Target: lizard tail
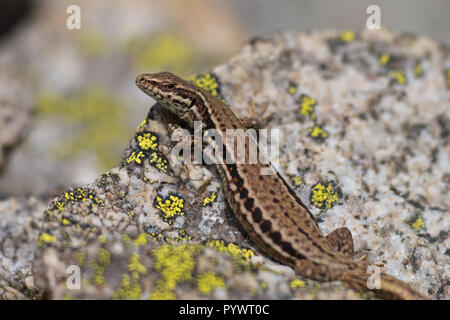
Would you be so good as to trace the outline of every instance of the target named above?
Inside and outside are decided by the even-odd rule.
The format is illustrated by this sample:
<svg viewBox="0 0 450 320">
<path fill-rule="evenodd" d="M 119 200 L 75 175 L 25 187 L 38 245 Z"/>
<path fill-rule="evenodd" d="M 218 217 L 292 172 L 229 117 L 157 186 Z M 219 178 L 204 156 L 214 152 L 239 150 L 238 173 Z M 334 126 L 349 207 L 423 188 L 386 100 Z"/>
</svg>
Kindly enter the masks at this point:
<svg viewBox="0 0 450 320">
<path fill-rule="evenodd" d="M 420 300 L 429 300 L 430 298 L 414 290 L 406 283 L 394 277 L 384 273 L 371 275 L 365 273 L 352 274 L 348 275 L 342 280 L 347 286 L 360 292 L 367 292 L 369 291 L 374 293 L 376 297 L 383 299 Z"/>
</svg>

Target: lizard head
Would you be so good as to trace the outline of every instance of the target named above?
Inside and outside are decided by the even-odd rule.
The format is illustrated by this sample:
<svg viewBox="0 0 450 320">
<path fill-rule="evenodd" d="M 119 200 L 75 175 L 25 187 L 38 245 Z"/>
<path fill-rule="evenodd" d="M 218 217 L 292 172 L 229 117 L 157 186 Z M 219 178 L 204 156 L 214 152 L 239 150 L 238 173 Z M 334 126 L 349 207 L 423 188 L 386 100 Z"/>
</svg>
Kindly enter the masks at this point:
<svg viewBox="0 0 450 320">
<path fill-rule="evenodd" d="M 196 107 L 199 97 L 199 89 L 189 82 L 168 72 L 160 72 L 162 73 L 148 74 L 142 74 L 136 77 L 136 85 L 145 93 L 150 96 L 163 106 L 175 114 L 182 119 L 193 125 L 193 121 L 201 121 L 201 117 Z"/>
</svg>

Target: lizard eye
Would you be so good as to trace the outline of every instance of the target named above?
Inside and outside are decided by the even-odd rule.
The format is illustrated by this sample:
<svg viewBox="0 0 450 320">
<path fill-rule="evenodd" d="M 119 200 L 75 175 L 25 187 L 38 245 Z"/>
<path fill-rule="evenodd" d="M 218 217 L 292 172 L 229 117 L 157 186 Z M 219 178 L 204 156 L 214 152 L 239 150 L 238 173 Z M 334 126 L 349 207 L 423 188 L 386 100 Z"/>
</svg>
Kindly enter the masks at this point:
<svg viewBox="0 0 450 320">
<path fill-rule="evenodd" d="M 170 83 L 168 84 L 166 84 L 165 87 L 170 90 L 174 88 L 176 86 L 174 84 Z"/>
</svg>

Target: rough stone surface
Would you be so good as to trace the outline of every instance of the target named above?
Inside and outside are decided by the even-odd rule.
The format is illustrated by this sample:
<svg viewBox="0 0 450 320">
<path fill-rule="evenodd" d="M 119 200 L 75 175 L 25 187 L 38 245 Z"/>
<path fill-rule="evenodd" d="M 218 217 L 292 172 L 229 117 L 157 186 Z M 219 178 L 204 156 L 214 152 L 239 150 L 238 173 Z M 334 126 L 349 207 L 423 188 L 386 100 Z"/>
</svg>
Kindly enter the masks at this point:
<svg viewBox="0 0 450 320">
<path fill-rule="evenodd" d="M 12 198 L 0 201 L 0 299 L 29 299 L 37 296 L 38 290 L 34 283 L 34 275 L 32 267 L 32 263 L 34 258 L 35 245 L 41 226 L 43 212 L 47 206 L 46 203 L 35 198 Z"/>
<path fill-rule="evenodd" d="M 326 234 L 338 227 L 347 226 L 353 233 L 357 258 L 365 255 L 370 263 L 384 264 L 388 272 L 435 299 L 449 299 L 449 265 L 450 113 L 449 107 L 450 61 L 449 51 L 427 38 L 394 34 L 384 30 L 356 35 L 346 32 L 285 33 L 254 39 L 227 63 L 212 70 L 210 74 L 199 76 L 194 81 L 224 98 L 238 115 L 245 116 L 250 102 L 259 110 L 268 104 L 268 113 L 274 113 L 266 125 L 270 129 L 279 128 L 279 169 L 318 219 L 321 230 Z M 322 284 L 297 277 L 292 269 L 274 261 L 259 251 L 241 229 L 224 198 L 223 186 L 214 166 L 186 165 L 181 158 L 169 156 L 174 144 L 169 138 L 176 126 L 166 126 L 155 106 L 137 130 L 135 137 L 125 151 L 121 165 L 110 170 L 86 187 L 67 190 L 52 202 L 43 217 L 43 226 L 37 241 L 35 284 L 41 290 L 38 296 L 53 299 L 69 298 L 194 299 L 201 298 L 232 299 L 344 299 L 371 298 L 369 294 L 358 294 L 337 282 Z M 81 270 L 81 289 L 73 289 L 76 284 L 73 277 Z M 30 299 L 29 294 L 16 284 L 15 289 Z"/>
</svg>

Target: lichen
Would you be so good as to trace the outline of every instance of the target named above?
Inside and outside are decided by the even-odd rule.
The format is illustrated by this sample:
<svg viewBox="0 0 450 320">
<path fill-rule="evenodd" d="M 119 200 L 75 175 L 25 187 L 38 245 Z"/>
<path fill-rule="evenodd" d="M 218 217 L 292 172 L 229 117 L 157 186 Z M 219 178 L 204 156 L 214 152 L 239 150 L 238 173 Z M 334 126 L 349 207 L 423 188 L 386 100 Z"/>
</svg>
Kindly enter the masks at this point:
<svg viewBox="0 0 450 320">
<path fill-rule="evenodd" d="M 340 40 L 344 43 L 348 43 L 353 41 L 356 37 L 355 33 L 353 31 L 349 30 L 344 30 L 340 35 Z"/>
<path fill-rule="evenodd" d="M 318 208 L 322 211 L 325 212 L 339 202 L 342 197 L 342 194 L 339 188 L 332 182 L 326 182 L 322 183 L 320 182 L 315 184 L 311 189 L 310 201 L 312 205 Z"/>
<path fill-rule="evenodd" d="M 152 37 L 143 39 L 134 40 L 130 47 L 134 56 L 135 65 L 136 69 L 141 70 L 157 69 L 160 70 L 170 70 L 175 73 L 183 76 L 193 72 L 195 67 L 198 63 L 197 56 L 195 53 L 194 47 L 182 37 L 175 33 L 169 32 L 163 32 Z"/>
<path fill-rule="evenodd" d="M 254 257 L 254 252 L 249 249 L 242 248 L 232 243 L 227 244 L 222 240 L 211 240 L 207 242 L 207 246 L 208 246 L 217 250 L 220 252 L 224 252 L 230 255 L 233 259 L 235 266 L 244 267 L 250 267 L 250 260 L 253 255 Z"/>
<path fill-rule="evenodd" d="M 395 82 L 401 85 L 405 85 L 407 81 L 406 80 L 406 76 L 405 78 L 404 72 L 398 70 L 394 70 L 390 72 L 391 77 L 395 80 Z"/>
<path fill-rule="evenodd" d="M 156 208 L 160 210 L 165 221 L 166 221 L 170 224 L 172 224 L 174 218 L 185 214 L 184 209 L 184 199 L 178 195 L 170 194 L 164 198 L 158 195 L 155 198 L 154 204 Z"/>
<path fill-rule="evenodd" d="M 193 280 L 193 274 L 195 267 L 195 255 L 203 251 L 205 246 L 199 245 L 184 244 L 177 246 L 166 244 L 152 251 L 152 254 L 155 260 L 154 266 L 154 270 L 160 274 L 161 278 L 156 281 L 156 289 L 151 293 L 149 298 L 153 300 L 158 300 L 163 299 L 167 300 L 176 299 L 176 295 L 173 291 L 177 285 L 177 284 Z"/>
<path fill-rule="evenodd" d="M 217 197 L 216 192 L 210 192 L 208 196 L 203 199 L 202 205 L 203 207 L 212 205 L 213 202 L 215 202 L 216 198 Z"/>
<path fill-rule="evenodd" d="M 306 286 L 306 284 L 303 280 L 297 279 L 292 280 L 289 284 L 290 288 L 293 290 L 297 289 L 298 288 L 302 288 Z"/>
<path fill-rule="evenodd" d="M 197 287 L 199 291 L 203 294 L 209 294 L 215 289 L 221 287 L 226 287 L 225 282 L 223 278 L 217 275 L 213 271 L 209 271 L 207 272 L 202 273 L 198 276 L 197 283 Z"/>
<path fill-rule="evenodd" d="M 314 126 L 307 129 L 308 133 L 308 134 L 311 138 L 316 139 L 320 141 L 322 141 L 329 137 L 329 133 L 319 125 L 314 125 Z"/>
<path fill-rule="evenodd" d="M 425 228 L 425 225 L 422 217 L 418 217 L 411 225 L 412 227 L 416 229 L 416 230 L 418 233 L 421 228 Z"/>
<path fill-rule="evenodd" d="M 99 166 L 103 169 L 113 167 L 116 163 L 117 157 L 121 152 L 121 146 L 125 144 L 129 130 L 126 126 L 123 120 L 126 116 L 126 110 L 123 103 L 116 98 L 114 93 L 102 88 L 91 87 L 72 98 L 67 98 L 53 92 L 42 92 L 38 94 L 37 101 L 37 115 L 41 117 L 59 116 L 66 122 L 75 125 L 79 127 L 76 134 L 72 134 L 62 143 L 52 147 L 53 154 L 57 159 L 64 160 L 71 159 L 77 154 L 87 153 L 95 155 Z"/>
<path fill-rule="evenodd" d="M 299 113 L 300 115 L 308 117 L 313 120 L 317 119 L 316 118 L 315 109 L 317 102 L 314 98 L 309 97 L 308 95 L 302 94 L 299 99 L 298 103 L 300 104 L 300 108 Z"/>
</svg>

